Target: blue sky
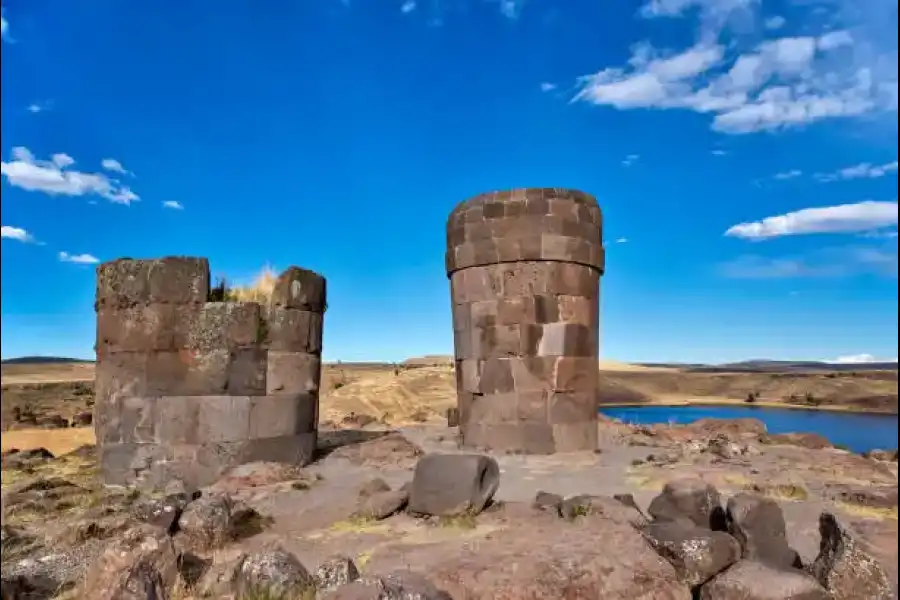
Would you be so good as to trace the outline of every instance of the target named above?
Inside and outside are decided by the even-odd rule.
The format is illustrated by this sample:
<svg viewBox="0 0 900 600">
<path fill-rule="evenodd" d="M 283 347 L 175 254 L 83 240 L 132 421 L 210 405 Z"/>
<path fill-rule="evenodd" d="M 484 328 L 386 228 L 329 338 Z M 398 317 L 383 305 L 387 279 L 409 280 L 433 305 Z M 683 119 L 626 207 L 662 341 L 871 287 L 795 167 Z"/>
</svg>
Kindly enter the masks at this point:
<svg viewBox="0 0 900 600">
<path fill-rule="evenodd" d="M 647 4 L 590 0 L 290 0 L 286 2 L 82 2 L 3 0 L 2 62 L 2 355 L 47 354 L 88 357 L 93 353 L 94 262 L 126 256 L 198 255 L 210 257 L 214 273 L 245 281 L 267 263 L 279 268 L 294 264 L 317 270 L 329 279 L 324 355 L 330 360 L 399 360 L 409 356 L 452 352 L 448 282 L 443 271 L 444 221 L 456 203 L 486 190 L 529 186 L 579 188 L 597 196 L 604 211 L 608 267 L 602 282 L 601 355 L 612 360 L 719 362 L 759 357 L 783 359 L 892 358 L 897 357 L 897 2 L 836 0 L 653 0 Z"/>
</svg>

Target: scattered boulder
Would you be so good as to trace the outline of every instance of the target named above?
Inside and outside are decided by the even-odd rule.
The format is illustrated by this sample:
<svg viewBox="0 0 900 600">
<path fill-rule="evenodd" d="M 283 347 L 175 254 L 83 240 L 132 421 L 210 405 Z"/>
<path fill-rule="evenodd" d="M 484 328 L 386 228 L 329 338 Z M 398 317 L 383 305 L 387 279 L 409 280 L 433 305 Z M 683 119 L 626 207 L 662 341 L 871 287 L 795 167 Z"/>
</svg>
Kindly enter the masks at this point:
<svg viewBox="0 0 900 600">
<path fill-rule="evenodd" d="M 673 521 L 686 519 L 698 526 L 719 530 L 724 529 L 724 516 L 721 505 L 721 496 L 714 486 L 700 479 L 694 478 L 681 478 L 666 483 L 660 495 L 653 499 L 648 509 L 649 514 L 656 520 L 663 521 Z"/>
<path fill-rule="evenodd" d="M 410 496 L 408 490 L 400 489 L 401 490 L 378 492 L 361 498 L 356 511 L 354 515 L 361 518 L 379 520 L 385 519 L 402 510 L 408 503 Z"/>
<path fill-rule="evenodd" d="M 193 550 L 201 551 L 217 548 L 232 540 L 250 536 L 258 533 L 272 521 L 268 518 L 261 515 L 251 508 L 236 503 L 226 494 L 214 492 L 203 496 L 186 505 L 177 522 L 177 537 Z"/>
<path fill-rule="evenodd" d="M 766 564 L 776 568 L 801 567 L 799 554 L 789 547 L 787 540 L 785 520 L 781 508 L 775 500 L 756 494 L 748 493 L 741 493 L 728 500 L 726 512 L 727 531 L 735 537 L 740 544 L 743 558 Z"/>
<path fill-rule="evenodd" d="M 847 529 L 840 524 L 833 514 L 825 512 L 820 516 L 819 527 L 821 537 L 820 552 L 810 568 L 811 572 L 821 585 L 825 587 L 835 600 L 854 600 L 864 598 L 868 600 L 891 600 L 896 598 L 895 591 L 888 576 L 880 564 L 856 542 Z"/>
<path fill-rule="evenodd" d="M 147 526 L 139 526 L 129 531 L 108 546 L 91 566 L 86 577 L 83 590 L 83 597 L 93 600 L 166 600 L 178 577 L 176 550 L 170 537 L 160 529 Z"/>
<path fill-rule="evenodd" d="M 171 534 L 175 533 L 179 519 L 191 499 L 187 494 L 173 494 L 163 498 L 141 497 L 131 507 L 131 515 L 138 520 L 160 528 Z"/>
<path fill-rule="evenodd" d="M 699 600 L 831 600 L 826 590 L 813 578 L 799 570 L 789 569 L 779 569 L 749 560 L 743 560 L 715 577 L 700 588 Z"/>
<path fill-rule="evenodd" d="M 236 574 L 235 589 L 238 598 L 305 598 L 304 594 L 309 594 L 310 590 L 314 590 L 316 583 L 314 578 L 293 554 L 277 546 L 264 551 L 247 554 L 241 562 Z"/>
<path fill-rule="evenodd" d="M 558 507 L 559 516 L 568 520 L 572 520 L 580 516 L 593 515 L 600 515 L 617 523 L 630 525 L 636 527 L 642 527 L 648 523 L 647 519 L 639 509 L 628 505 L 616 499 L 608 497 L 585 495 L 580 495 L 563 500 Z"/>
<path fill-rule="evenodd" d="M 411 513 L 420 515 L 443 516 L 465 513 L 476 514 L 480 513 L 492 499 L 499 486 L 499 466 L 496 460 L 489 456 L 477 454 L 445 454 L 433 453 L 421 458 L 416 466 L 411 486 L 408 509 Z"/>
<path fill-rule="evenodd" d="M 93 422 L 93 416 L 92 412 L 86 411 L 77 413 L 72 417 L 71 422 L 71 427 L 84 427 L 91 426 Z"/>
<path fill-rule="evenodd" d="M 533 508 L 540 511 L 549 511 L 559 515 L 560 507 L 563 501 L 562 497 L 558 495 L 541 491 L 538 491 L 532 504 Z"/>
<path fill-rule="evenodd" d="M 55 458 L 53 454 L 44 448 L 36 448 L 38 449 L 23 450 L 13 449 L 3 452 L 2 459 L 2 469 L 7 470 L 20 470 L 30 468 L 44 463 Z"/>
<path fill-rule="evenodd" d="M 43 429 L 69 428 L 69 422 L 63 417 L 59 415 L 50 415 L 48 416 L 37 418 L 34 423 L 35 427 Z"/>
<path fill-rule="evenodd" d="M 362 498 L 378 493 L 391 491 L 390 485 L 380 478 L 377 478 L 370 480 L 361 486 L 359 490 L 359 496 Z"/>
<path fill-rule="evenodd" d="M 318 592 L 324 592 L 336 589 L 342 585 L 348 584 L 359 579 L 360 575 L 356 565 L 349 557 L 339 555 L 327 559 L 317 568 L 314 576 Z"/>
<path fill-rule="evenodd" d="M 713 531 L 680 521 L 664 521 L 650 524 L 640 530 L 659 555 L 671 563 L 682 582 L 693 588 L 700 585 L 741 559 L 741 547 L 733 537 L 725 532 Z"/>
<path fill-rule="evenodd" d="M 392 432 L 367 441 L 343 446 L 333 451 L 332 456 L 344 458 L 355 464 L 373 466 L 396 465 L 401 466 L 414 461 L 423 454 L 421 448 L 406 439 L 401 433 Z"/>
<path fill-rule="evenodd" d="M 440 590 L 421 575 L 410 571 L 396 571 L 385 577 L 368 577 L 340 587 L 325 596 L 323 600 L 453 600 L 449 594 Z"/>
</svg>

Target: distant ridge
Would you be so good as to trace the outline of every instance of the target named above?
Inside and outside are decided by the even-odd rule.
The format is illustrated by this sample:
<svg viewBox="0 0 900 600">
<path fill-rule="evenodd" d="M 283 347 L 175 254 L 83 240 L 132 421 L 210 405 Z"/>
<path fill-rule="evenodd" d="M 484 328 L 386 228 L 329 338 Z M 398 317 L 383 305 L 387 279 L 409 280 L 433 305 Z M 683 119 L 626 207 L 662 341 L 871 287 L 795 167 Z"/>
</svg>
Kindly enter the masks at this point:
<svg viewBox="0 0 900 600">
<path fill-rule="evenodd" d="M 834 363 L 820 361 L 785 361 L 756 359 L 716 365 L 665 363 L 640 363 L 645 366 L 678 368 L 692 372 L 706 372 L 710 373 L 721 372 L 813 372 L 822 371 L 835 372 L 868 371 L 875 370 L 898 371 L 898 362 Z"/>
<path fill-rule="evenodd" d="M 25 356 L 7 359 L 3 359 L 0 364 L 61 364 L 84 363 L 93 363 L 93 360 L 51 356 Z"/>
</svg>

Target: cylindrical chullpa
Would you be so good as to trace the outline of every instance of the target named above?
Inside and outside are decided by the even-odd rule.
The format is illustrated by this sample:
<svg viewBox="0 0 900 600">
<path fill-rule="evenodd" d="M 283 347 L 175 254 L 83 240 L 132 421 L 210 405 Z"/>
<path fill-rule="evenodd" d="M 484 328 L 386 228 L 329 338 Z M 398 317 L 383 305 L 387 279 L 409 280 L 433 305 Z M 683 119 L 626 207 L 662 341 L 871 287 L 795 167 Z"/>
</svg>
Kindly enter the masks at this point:
<svg viewBox="0 0 900 600">
<path fill-rule="evenodd" d="M 447 222 L 446 270 L 451 287 L 459 425 L 463 446 L 503 451 L 542 454 L 596 449 L 597 439 L 598 334 L 599 324 L 599 280 L 604 271 L 604 251 L 602 243 L 602 213 L 594 197 L 579 191 L 559 188 L 534 188 L 486 193 L 457 205 Z"/>
</svg>

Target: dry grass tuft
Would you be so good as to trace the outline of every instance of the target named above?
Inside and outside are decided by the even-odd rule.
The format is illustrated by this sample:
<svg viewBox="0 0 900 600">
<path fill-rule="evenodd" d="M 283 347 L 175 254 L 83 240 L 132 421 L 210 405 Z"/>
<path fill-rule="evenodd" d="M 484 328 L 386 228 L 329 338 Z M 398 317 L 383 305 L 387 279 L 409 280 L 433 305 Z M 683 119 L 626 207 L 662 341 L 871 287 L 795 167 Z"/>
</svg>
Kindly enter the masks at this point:
<svg viewBox="0 0 900 600">
<path fill-rule="evenodd" d="M 858 504 L 843 502 L 838 501 L 835 505 L 843 512 L 858 517 L 868 519 L 885 519 L 898 520 L 898 507 L 887 508 L 863 506 Z"/>
<path fill-rule="evenodd" d="M 226 299 L 230 301 L 249 302 L 254 302 L 262 304 L 267 304 L 271 299 L 278 276 L 272 268 L 266 265 L 251 284 L 244 286 L 236 286 L 227 290 Z"/>
</svg>

